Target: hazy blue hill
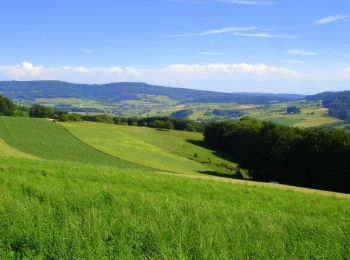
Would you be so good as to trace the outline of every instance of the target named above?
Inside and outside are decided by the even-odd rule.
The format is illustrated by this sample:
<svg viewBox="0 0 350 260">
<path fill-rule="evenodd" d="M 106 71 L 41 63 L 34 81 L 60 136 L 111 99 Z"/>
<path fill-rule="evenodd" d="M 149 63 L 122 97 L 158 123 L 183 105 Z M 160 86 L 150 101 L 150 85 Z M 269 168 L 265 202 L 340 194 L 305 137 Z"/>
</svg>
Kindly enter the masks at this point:
<svg viewBox="0 0 350 260">
<path fill-rule="evenodd" d="M 166 87 L 146 84 L 147 83 L 141 83 L 123 82 L 97 85 L 77 84 L 59 81 L 0 81 L 0 92 L 12 99 L 20 99 L 28 101 L 33 101 L 37 98 L 56 98 L 54 97 L 68 98 L 72 97 L 114 102 L 122 100 L 138 100 L 140 94 L 159 95 L 166 96 L 179 102 L 196 102 L 207 103 L 211 102 L 222 103 L 232 102 L 244 104 L 263 104 L 277 101 L 282 102 L 304 97 L 298 95 L 251 93 L 224 93 L 220 92 L 196 90 L 181 88 Z"/>
</svg>

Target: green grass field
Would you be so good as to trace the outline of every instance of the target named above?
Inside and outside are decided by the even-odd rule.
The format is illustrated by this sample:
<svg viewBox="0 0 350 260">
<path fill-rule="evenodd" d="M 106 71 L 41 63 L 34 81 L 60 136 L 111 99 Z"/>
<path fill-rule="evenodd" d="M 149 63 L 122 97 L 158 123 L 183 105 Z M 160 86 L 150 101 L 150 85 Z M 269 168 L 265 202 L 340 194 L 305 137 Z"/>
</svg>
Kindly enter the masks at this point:
<svg viewBox="0 0 350 260">
<path fill-rule="evenodd" d="M 0 139 L 0 155 L 5 156 L 9 156 L 22 157 L 26 158 L 39 159 L 35 156 L 30 154 L 25 153 L 14 148 L 8 145 L 4 140 Z"/>
<path fill-rule="evenodd" d="M 68 161 L 75 161 L 85 163 L 109 165 L 111 166 L 138 167 L 137 165 L 114 157 L 97 150 L 76 138 L 72 135 L 63 127 L 60 124 L 44 119 L 20 118 L 10 117 L 0 117 L 0 138 L 13 148 L 22 152 L 46 159 Z"/>
<path fill-rule="evenodd" d="M 142 127 L 136 127 L 96 123 L 82 122 L 84 123 L 63 123 L 62 125 L 71 131 L 73 135 L 92 146 L 107 153 L 126 160 L 159 170 L 178 173 L 201 173 L 205 172 L 209 173 L 214 171 L 220 173 L 230 173 L 222 165 L 232 164 L 236 165 L 220 157 L 210 150 L 195 144 L 192 142 L 200 142 L 203 138 L 202 134 L 179 131 L 168 131 Z"/>
<path fill-rule="evenodd" d="M 266 107 L 260 107 L 252 109 L 247 111 L 247 115 L 260 119 L 277 123 L 289 126 L 294 126 L 302 128 L 315 127 L 330 125 L 334 124 L 338 124 L 343 121 L 336 118 L 332 117 L 327 114 L 328 110 L 322 106 L 322 104 L 317 102 L 315 103 L 309 103 L 301 101 L 296 102 L 279 103 Z M 285 114 L 286 108 L 291 105 L 294 105 L 300 108 L 302 112 L 295 114 Z"/>
<path fill-rule="evenodd" d="M 215 171 L 219 173 L 227 174 L 232 173 L 227 169 L 222 165 L 229 165 L 233 168 L 237 167 L 237 165 L 231 161 L 226 159 L 224 156 L 203 146 L 203 135 L 200 133 L 180 131 L 173 130 L 167 131 L 143 127 L 134 127 L 117 125 L 118 130 L 131 134 L 135 137 L 139 138 L 160 148 L 165 151 L 200 163 L 211 171 Z M 193 157 L 196 153 L 197 157 Z"/>
<path fill-rule="evenodd" d="M 72 259 L 137 258 L 224 259 L 241 258 L 269 259 L 273 258 L 286 259 L 303 259 L 307 258 L 330 259 L 346 259 L 350 254 L 350 199 L 316 195 L 299 192 L 285 191 L 272 188 L 231 184 L 202 180 L 174 177 L 150 171 L 112 168 L 74 163 L 70 163 L 0 157 L 0 206 L 0 258 L 47 258 Z"/>
<path fill-rule="evenodd" d="M 194 161 L 166 152 L 159 147 L 144 139 L 138 137 L 134 130 L 133 134 L 128 132 L 125 128 L 109 124 L 93 123 L 64 123 L 63 125 L 72 132 L 73 135 L 92 146 L 100 150 L 128 161 L 136 163 L 159 170 L 178 173 L 195 173 L 209 171 L 209 169 Z M 158 141 L 158 145 L 161 141 L 163 144 L 169 140 L 169 137 L 165 137 L 160 133 L 152 138 Z M 172 139 L 171 142 L 175 149 L 177 145 L 176 141 L 181 141 Z M 140 129 L 145 130 L 145 128 Z"/>
<path fill-rule="evenodd" d="M 229 161 L 200 145 L 202 138 L 201 134 L 175 131 L 160 131 L 155 129 L 90 123 L 68 123 L 61 124 L 39 119 L 0 117 L 0 259 L 129 259 L 134 258 L 175 259 L 346 259 L 350 254 L 350 195 L 299 188 L 284 185 L 252 182 L 199 174 L 201 170 L 221 172 L 220 164 Z M 194 160 L 193 153 L 199 156 Z"/>
</svg>

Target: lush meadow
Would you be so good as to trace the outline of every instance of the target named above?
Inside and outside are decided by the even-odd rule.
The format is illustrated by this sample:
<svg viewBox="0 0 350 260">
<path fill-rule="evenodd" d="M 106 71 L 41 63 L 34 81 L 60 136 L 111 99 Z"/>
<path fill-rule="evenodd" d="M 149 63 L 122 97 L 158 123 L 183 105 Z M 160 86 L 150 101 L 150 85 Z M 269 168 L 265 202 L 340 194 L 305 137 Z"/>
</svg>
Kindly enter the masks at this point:
<svg viewBox="0 0 350 260">
<path fill-rule="evenodd" d="M 350 199 L 349 195 L 295 188 L 276 184 L 264 184 L 211 176 L 201 173 L 203 169 L 210 172 L 224 170 L 219 164 L 227 162 L 222 156 L 200 145 L 203 138 L 201 134 L 175 131 L 160 131 L 156 129 L 91 123 L 59 123 L 41 119 L 11 118 L 0 117 L 0 259 L 34 258 L 41 259 L 127 259 L 131 258 L 182 259 L 211 259 L 254 258 L 258 259 L 293 258 L 344 259 L 350 255 Z"/>
<path fill-rule="evenodd" d="M 71 258 L 90 259 L 119 258 L 219 258 L 223 259 L 242 258 L 257 258 L 261 259 L 282 258 L 295 258 L 344 259 L 350 255 L 350 205 L 348 197 L 340 198 L 289 191 L 284 191 L 273 188 L 230 184 L 165 175 L 156 172 L 58 162 L 0 157 L 0 224 L 0 258 Z"/>
<path fill-rule="evenodd" d="M 218 171 L 220 173 L 230 173 L 226 166 L 231 164 L 233 169 L 236 165 L 228 161 L 219 156 L 213 151 L 199 145 L 203 139 L 203 135 L 199 133 L 169 130 L 163 130 L 141 127 L 136 127 L 108 124 L 85 122 L 71 123 L 62 123 L 74 136 L 94 147 L 102 151 L 122 159 L 129 161 L 155 169 L 169 172 L 186 174 L 201 173 Z"/>
<path fill-rule="evenodd" d="M 9 117 L 0 117 L 0 138 L 10 146 L 25 153 L 33 155 L 41 158 L 53 160 L 72 161 L 93 164 L 99 164 L 112 166 L 139 167 L 135 164 L 112 156 L 97 150 L 76 138 L 66 129 L 57 123 L 44 119 L 23 118 Z"/>
</svg>

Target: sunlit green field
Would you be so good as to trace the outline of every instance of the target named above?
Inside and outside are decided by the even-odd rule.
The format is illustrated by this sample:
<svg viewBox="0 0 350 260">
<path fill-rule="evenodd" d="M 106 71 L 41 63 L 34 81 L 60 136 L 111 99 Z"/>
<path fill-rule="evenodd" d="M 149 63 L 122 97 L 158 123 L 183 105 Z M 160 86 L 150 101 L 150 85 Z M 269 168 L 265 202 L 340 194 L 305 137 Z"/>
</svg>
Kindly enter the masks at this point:
<svg viewBox="0 0 350 260">
<path fill-rule="evenodd" d="M 119 259 L 142 258 L 171 259 L 291 259 L 317 258 L 322 259 L 346 259 L 350 254 L 350 195 L 304 189 L 284 185 L 258 183 L 203 174 L 201 170 L 225 173 L 219 163 L 228 163 L 223 156 L 202 147 L 202 134 L 174 131 L 161 131 L 156 129 L 89 123 L 55 123 L 47 120 L 0 117 L 0 259 Z"/>
<path fill-rule="evenodd" d="M 349 199 L 278 190 L 273 188 L 238 185 L 202 180 L 174 177 L 151 171 L 97 166 L 71 163 L 0 157 L 0 224 L 0 258 L 56 258 L 63 259 L 144 258 L 212 258 L 221 259 L 244 258 L 267 259 L 275 258 L 302 259 L 308 258 L 335 259 L 347 258 L 350 253 L 350 206 Z"/>
<path fill-rule="evenodd" d="M 327 114 L 328 110 L 319 103 L 314 103 L 296 102 L 294 103 L 281 103 L 268 107 L 263 107 L 255 109 L 249 110 L 248 115 L 260 119 L 270 121 L 281 124 L 289 126 L 294 126 L 303 128 L 323 126 L 335 124 L 339 124 L 343 121 L 333 117 L 331 117 Z M 286 108 L 291 105 L 295 105 L 301 108 L 301 112 L 296 114 L 286 114 L 285 112 Z"/>
<path fill-rule="evenodd" d="M 99 164 L 112 166 L 139 167 L 135 164 L 128 161 L 125 161 L 102 152 L 90 146 L 71 135 L 69 131 L 57 123 L 49 121 L 45 119 L 19 118 L 11 117 L 0 117 L 0 138 L 8 145 L 19 151 L 45 159 L 79 162 L 93 164 Z"/>
<path fill-rule="evenodd" d="M 135 137 L 158 147 L 165 151 L 200 163 L 210 170 L 220 173 L 232 173 L 224 166 L 230 166 L 234 169 L 237 165 L 224 156 L 203 146 L 203 135 L 199 133 L 171 130 L 161 130 L 143 127 L 136 127 L 117 125 L 117 129 L 126 133 L 128 133 Z"/>
<path fill-rule="evenodd" d="M 199 173 L 212 171 L 212 169 L 195 161 L 199 159 L 199 152 L 202 159 L 212 158 L 218 160 L 220 159 L 208 150 L 194 144 L 191 150 L 191 143 L 185 142 L 189 139 L 198 141 L 203 137 L 197 133 L 186 133 L 186 135 L 178 131 L 165 131 L 147 128 L 119 126 L 109 124 L 93 123 L 82 122 L 84 123 L 63 123 L 62 125 L 68 129 L 73 135 L 97 149 L 122 159 L 129 161 L 159 170 L 178 173 Z M 189 153 L 181 152 L 181 146 L 187 145 Z M 193 157 L 196 152 L 197 154 L 196 158 Z"/>
</svg>

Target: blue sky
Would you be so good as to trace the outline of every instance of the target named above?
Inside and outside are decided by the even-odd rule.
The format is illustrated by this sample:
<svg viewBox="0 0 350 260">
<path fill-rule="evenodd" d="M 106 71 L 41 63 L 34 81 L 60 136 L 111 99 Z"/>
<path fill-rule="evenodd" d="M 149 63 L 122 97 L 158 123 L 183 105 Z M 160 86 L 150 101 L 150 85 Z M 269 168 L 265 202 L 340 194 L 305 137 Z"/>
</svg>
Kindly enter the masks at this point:
<svg viewBox="0 0 350 260">
<path fill-rule="evenodd" d="M 119 81 L 143 81 L 149 83 L 182 87 L 232 92 L 241 91 L 257 92 L 312 93 L 328 90 L 339 90 L 350 89 L 350 0 L 132 0 L 125 1 L 109 0 L 0 0 L 0 79 L 32 80 L 41 79 L 56 79 L 74 82 L 99 83 Z"/>
</svg>

